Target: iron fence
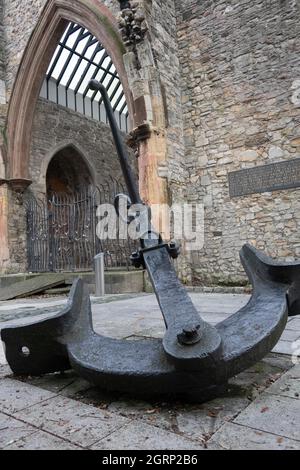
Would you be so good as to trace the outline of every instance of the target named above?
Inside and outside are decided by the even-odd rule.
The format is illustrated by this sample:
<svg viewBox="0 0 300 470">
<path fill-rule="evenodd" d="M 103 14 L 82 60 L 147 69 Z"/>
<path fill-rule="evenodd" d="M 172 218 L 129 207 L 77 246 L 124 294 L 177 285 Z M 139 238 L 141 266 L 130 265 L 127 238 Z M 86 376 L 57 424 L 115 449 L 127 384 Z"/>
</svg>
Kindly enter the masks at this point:
<svg viewBox="0 0 300 470">
<path fill-rule="evenodd" d="M 129 239 L 120 239 L 118 231 L 116 239 L 101 240 L 96 236 L 97 216 L 97 206 L 105 203 L 113 204 L 115 195 L 124 191 L 123 184 L 111 178 L 98 187 L 90 186 L 72 194 L 60 193 L 53 193 L 47 199 L 38 199 L 32 194 L 28 194 L 26 198 L 27 240 L 28 270 L 32 272 L 60 272 L 89 271 L 94 269 L 94 256 L 100 252 L 104 252 L 105 264 L 106 268 L 130 268 L 129 256 L 136 248 L 136 243 Z"/>
</svg>

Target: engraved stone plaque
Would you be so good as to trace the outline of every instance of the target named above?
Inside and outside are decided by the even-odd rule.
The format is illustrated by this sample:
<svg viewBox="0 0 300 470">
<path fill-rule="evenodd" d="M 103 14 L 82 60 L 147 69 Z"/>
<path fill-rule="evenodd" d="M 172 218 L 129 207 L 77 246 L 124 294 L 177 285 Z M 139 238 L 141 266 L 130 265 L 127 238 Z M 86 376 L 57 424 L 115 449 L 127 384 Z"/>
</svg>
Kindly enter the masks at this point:
<svg viewBox="0 0 300 470">
<path fill-rule="evenodd" d="M 280 190 L 289 189 L 300 187 L 300 158 L 298 158 L 289 160 L 240 170 L 232 172 L 228 174 L 229 184 L 229 192 L 231 198 L 241 196 L 257 193 L 268 192 Z"/>
</svg>

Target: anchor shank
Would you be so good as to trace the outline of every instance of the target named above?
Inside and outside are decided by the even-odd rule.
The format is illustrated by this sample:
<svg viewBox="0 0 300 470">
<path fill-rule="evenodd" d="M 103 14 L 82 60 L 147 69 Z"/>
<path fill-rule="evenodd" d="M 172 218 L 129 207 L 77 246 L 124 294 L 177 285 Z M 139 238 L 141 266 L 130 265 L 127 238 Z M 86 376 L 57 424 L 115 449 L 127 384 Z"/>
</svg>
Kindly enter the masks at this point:
<svg viewBox="0 0 300 470">
<path fill-rule="evenodd" d="M 171 263 L 166 245 L 161 245 L 155 248 L 147 249 L 143 250 L 143 255 L 144 261 L 159 304 L 163 315 L 167 330 L 163 340 L 163 346 L 166 354 L 178 368 L 184 367 L 193 369 L 208 366 L 214 362 L 221 355 L 221 339 L 216 329 L 212 326 L 206 323 L 200 316 L 183 286 L 181 284 Z"/>
<path fill-rule="evenodd" d="M 89 85 L 92 90 L 97 90 L 101 93 L 104 104 L 111 129 L 116 147 L 124 178 L 132 204 L 142 204 L 142 202 L 136 182 L 129 162 L 129 157 L 118 127 L 116 121 L 115 117 L 105 86 L 101 83 L 94 79 L 90 81 Z"/>
<path fill-rule="evenodd" d="M 143 251 L 144 261 L 156 294 L 164 319 L 167 328 L 176 330 L 178 334 L 188 327 L 193 325 L 202 327 L 203 321 L 191 301 L 186 291 L 181 284 L 170 261 L 166 246 L 163 245 L 154 249 Z"/>
</svg>

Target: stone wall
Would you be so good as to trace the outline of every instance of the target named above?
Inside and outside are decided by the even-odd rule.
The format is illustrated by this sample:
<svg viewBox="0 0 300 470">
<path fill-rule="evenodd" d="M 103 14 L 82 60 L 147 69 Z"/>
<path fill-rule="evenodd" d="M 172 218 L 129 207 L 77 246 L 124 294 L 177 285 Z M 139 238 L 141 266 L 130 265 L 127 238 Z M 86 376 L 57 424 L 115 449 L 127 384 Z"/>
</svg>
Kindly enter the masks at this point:
<svg viewBox="0 0 300 470">
<path fill-rule="evenodd" d="M 0 2 L 0 38 L 2 49 L 4 69 L 1 66 L 1 58 L 0 61 L 0 84 L 3 84 L 0 90 L 4 89 L 4 93 L 0 93 L 1 98 L 0 109 L 0 122 L 1 128 L 0 141 L 1 157 L 5 162 L 7 155 L 7 144 L 6 123 L 9 101 L 22 57 L 28 41 L 32 33 L 42 9 L 47 0 L 4 0 Z M 25 209 L 21 199 L 15 191 L 8 184 L 2 184 L 1 188 L 0 201 L 1 205 L 0 214 L 0 234 L 1 244 L 5 245 L 5 249 L 0 249 L 0 270 L 7 273 L 14 272 L 24 272 L 26 269 L 26 230 Z M 6 179 L 6 172 L 2 161 L 1 164 L 1 171 L 0 176 Z M 7 167 L 7 160 L 4 165 Z"/>
<path fill-rule="evenodd" d="M 141 187 L 146 200 L 157 202 L 192 202 L 203 203 L 205 207 L 205 246 L 200 252 L 187 253 L 181 257 L 179 267 L 183 279 L 203 283 L 229 283 L 244 282 L 245 278 L 237 255 L 244 242 L 249 241 L 273 256 L 289 259 L 300 256 L 299 224 L 299 190 L 290 190 L 259 194 L 230 199 L 228 188 L 228 173 L 236 170 L 289 159 L 300 156 L 300 5 L 298 0 L 165 0 L 140 0 L 132 3 L 138 3 L 145 17 L 147 26 L 140 41 L 127 47 L 124 59 L 129 83 L 136 109 L 138 128 L 132 139 L 139 139 Z M 30 175 L 33 180 L 32 191 L 44 193 L 45 189 L 45 170 L 52 151 L 72 141 L 90 161 L 98 179 L 111 172 L 118 175 L 119 167 L 116 159 L 106 159 L 105 155 L 114 153 L 112 142 L 104 125 L 40 100 L 38 104 L 33 133 L 30 164 Z M 3 132 L 8 103 L 25 48 L 47 0 L 7 0 L 0 3 L 0 42 L 5 45 L 5 62 L 0 50 L 0 85 L 5 77 L 4 93 L 0 90 L 0 125 Z M 13 193 L 5 196 L 5 204 L 9 206 L 9 237 L 13 242 L 11 251 L 14 267 L 21 264 L 15 249 L 23 236 L 22 221 L 18 227 L 18 213 L 22 214 L 17 196 Z M 120 7 L 118 0 L 103 0 L 115 17 L 119 17 Z M 142 135 L 148 125 L 149 138 Z M 2 133 L 1 150 L 5 140 L 5 132 Z"/>
<path fill-rule="evenodd" d="M 18 68 L 22 58 L 25 49 L 43 8 L 46 4 L 46 0 L 4 0 L 5 7 L 4 10 L 4 23 L 6 38 L 6 62 L 7 66 L 6 75 L 6 83 L 8 92 L 8 96 L 10 94 L 17 74 Z"/>
<path fill-rule="evenodd" d="M 110 129 L 106 124 L 99 122 L 43 99 L 39 99 L 36 106 L 32 138 L 30 165 L 30 176 L 33 182 L 28 191 L 40 199 L 46 195 L 46 174 L 48 165 L 52 157 L 60 150 L 71 145 L 83 156 L 89 168 L 93 180 L 96 185 L 104 183 L 111 177 L 120 182 L 124 183 L 118 158 Z M 8 203 L 10 210 L 8 222 L 8 228 L 10 247 L 10 258 L 8 272 L 23 272 L 27 270 L 26 237 L 26 212 L 22 197 L 18 197 L 14 191 L 10 191 Z M 129 148 L 132 167 L 136 172 L 136 159 Z"/>
<path fill-rule="evenodd" d="M 8 210 L 7 226 L 9 245 L 9 259 L 5 260 L 1 269 L 7 273 L 22 273 L 27 271 L 27 242 L 26 219 L 26 209 L 22 197 L 16 192 L 9 189 L 7 198 L 9 211 Z"/>
<path fill-rule="evenodd" d="M 36 106 L 32 138 L 30 162 L 30 177 L 33 182 L 29 189 L 36 194 L 45 194 L 46 190 L 46 173 L 49 162 L 54 155 L 58 151 L 71 144 L 82 154 L 88 164 L 96 185 L 103 183 L 112 177 L 119 181 L 123 181 L 121 169 L 109 126 L 68 109 L 59 105 L 49 102 L 43 99 L 39 99 Z M 136 169 L 136 159 L 131 150 L 130 153 L 132 166 Z"/>
<path fill-rule="evenodd" d="M 143 14 L 146 20 L 147 31 L 139 35 L 143 38 L 133 46 L 130 38 L 124 38 L 128 51 L 124 58 L 130 85 L 137 108 L 137 115 L 141 114 L 140 103 L 144 102 L 146 118 L 146 123 L 149 127 L 149 139 L 140 141 L 139 150 L 140 186 L 142 197 L 147 203 L 162 204 L 175 204 L 185 199 L 187 169 L 185 165 L 183 131 L 183 118 L 181 106 L 180 71 L 178 56 L 177 31 L 175 4 L 174 0 L 158 1 L 141 0 L 137 2 L 131 2 L 131 7 L 139 3 L 140 8 L 139 17 Z M 190 281 L 190 269 L 186 264 L 186 258 L 182 255 L 178 268 L 181 277 L 186 281 Z M 158 228 L 157 220 L 153 220 L 154 225 Z M 136 134 L 139 138 L 139 127 Z"/>
<path fill-rule="evenodd" d="M 3 20 L 3 13 L 4 7 L 3 0 L 1 0 L 0 3 L 0 80 L 4 80 L 5 76 L 5 36 Z M 2 95 L 2 93 L 0 93 L 0 98 Z"/>
<path fill-rule="evenodd" d="M 141 0 L 130 2 L 131 6 L 139 5 L 139 12 L 138 16 L 143 15 L 146 21 L 146 33 L 141 33 L 138 41 L 133 45 L 131 37 L 127 38 L 125 33 L 124 40 L 128 50 L 124 58 L 130 85 L 136 105 L 136 111 L 138 124 L 143 124 L 140 120 L 140 115 L 144 114 L 146 121 L 150 128 L 149 140 L 140 146 L 140 185 L 145 202 L 160 203 L 172 202 L 183 188 L 183 183 L 185 176 L 182 115 L 181 108 L 180 73 L 177 48 L 176 19 L 174 0 L 158 1 Z M 145 112 L 140 108 L 145 107 Z"/>
<path fill-rule="evenodd" d="M 300 256 L 300 194 L 298 190 L 285 190 L 230 199 L 228 189 L 228 172 L 235 170 L 277 161 L 282 161 L 300 156 L 300 3 L 296 0 L 239 0 L 213 1 L 177 0 L 177 31 L 182 79 L 182 100 L 184 116 L 185 160 L 189 174 L 186 184 L 188 201 L 201 202 L 205 205 L 205 244 L 202 251 L 192 253 L 191 262 L 195 280 L 203 283 L 216 282 L 227 283 L 242 282 L 243 274 L 237 254 L 243 243 L 248 241 L 273 256 L 288 259 Z"/>
<path fill-rule="evenodd" d="M 5 73 L 5 43 L 6 45 L 5 36 L 5 31 L 3 22 L 4 6 L 3 0 L 1 0 L 0 3 L 0 123 L 2 136 L 1 134 L 0 138 L 0 142 L 2 142 L 4 125 L 6 112 L 6 96 Z"/>
<path fill-rule="evenodd" d="M 31 190 L 37 194 L 45 191 L 45 180 L 41 177 L 42 161 L 55 145 L 59 146 L 59 142 L 63 139 L 69 143 L 72 139 L 82 151 L 85 156 L 89 154 L 95 169 L 96 181 L 101 181 L 109 172 L 116 177 L 120 176 L 119 166 L 115 157 L 108 163 L 107 155 L 116 156 L 111 139 L 108 135 L 109 131 L 106 126 L 100 129 L 95 121 L 88 122 L 83 120 L 79 123 L 74 116 L 64 114 L 66 110 L 48 110 L 52 120 L 48 122 L 42 110 L 42 104 L 38 102 L 37 111 L 43 125 L 38 131 L 35 127 L 30 165 L 30 171 L 34 180 Z M 6 158 L 7 139 L 5 130 L 8 107 L 13 88 L 24 52 L 47 0 L 6 0 L 0 3 L 0 44 L 4 53 L 0 58 L 0 156 Z M 1 249 L 0 269 L 4 272 L 18 272 L 26 270 L 26 253 L 25 210 L 20 197 L 11 186 L 5 183 L 1 186 L 0 203 L 0 241 L 6 244 L 5 249 Z M 115 0 L 101 0 L 103 4 L 108 6 L 116 15 L 119 10 L 119 2 Z M 5 178 L 6 174 L 3 163 L 2 158 L 0 158 L 0 177 Z M 60 117 L 64 123 L 61 127 L 51 128 L 51 123 L 60 121 Z M 70 131 L 73 125 L 78 131 L 77 136 Z M 107 150 L 105 156 L 99 156 L 99 146 L 101 151 Z M 87 135 L 88 124 L 92 135 Z M 43 132 L 43 137 L 38 135 L 39 131 Z M 63 128 L 64 136 L 60 132 Z M 36 103 L 32 103 L 33 108 Z M 53 116 L 57 112 L 56 118 Z"/>
<path fill-rule="evenodd" d="M 166 167 L 159 170 L 159 175 L 167 177 L 170 191 L 170 202 L 177 200 L 178 194 L 183 189 L 182 184 L 186 177 L 184 159 L 183 124 L 181 102 L 181 91 L 180 87 L 181 75 L 181 71 L 179 66 L 176 24 L 176 17 L 175 4 L 174 0 L 169 0 L 163 1 L 153 0 L 151 4 L 149 23 L 149 36 L 156 66 L 159 74 L 165 106 L 166 129 L 167 143 L 167 155 Z M 147 6 L 150 2 L 145 1 L 145 7 L 147 12 Z"/>
<path fill-rule="evenodd" d="M 5 125 L 7 110 L 5 76 L 5 47 L 6 43 L 5 39 L 4 16 L 4 0 L 0 0 L 0 179 L 5 177 L 5 154 L 4 150 L 5 140 Z M 0 188 L 0 271 L 4 263 L 8 262 L 9 257 L 8 240 L 8 189 L 6 185 L 1 185 Z"/>
</svg>

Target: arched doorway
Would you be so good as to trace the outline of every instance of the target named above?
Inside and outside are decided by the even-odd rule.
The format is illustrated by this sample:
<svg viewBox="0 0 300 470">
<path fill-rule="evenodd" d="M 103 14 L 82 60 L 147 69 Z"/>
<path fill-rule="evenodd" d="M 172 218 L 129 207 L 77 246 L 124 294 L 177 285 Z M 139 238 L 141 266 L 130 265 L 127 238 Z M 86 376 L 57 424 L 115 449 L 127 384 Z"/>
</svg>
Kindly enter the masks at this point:
<svg viewBox="0 0 300 470">
<path fill-rule="evenodd" d="M 123 64 L 122 54 L 117 46 L 119 40 L 104 24 L 100 32 L 95 30 L 96 21 L 93 11 L 82 17 L 91 28 L 83 27 L 76 17 L 66 16 L 56 19 L 57 23 L 52 38 L 45 32 L 50 42 L 38 72 L 33 70 L 35 83 L 40 86 L 40 98 L 51 105 L 52 131 L 43 133 L 38 145 L 38 151 L 34 156 L 49 162 L 44 150 L 45 143 L 49 142 L 48 148 L 66 141 L 70 143 L 57 151 L 41 174 L 39 182 L 42 188 L 46 187 L 46 200 L 37 201 L 33 195 L 38 193 L 33 186 L 27 210 L 27 235 L 28 269 L 33 272 L 56 271 L 80 271 L 93 269 L 93 258 L 100 250 L 106 253 L 107 266 L 118 267 L 127 266 L 131 248 L 121 246 L 117 241 L 101 247 L 96 236 L 96 210 L 99 199 L 106 203 L 112 203 L 117 182 L 107 182 L 107 168 L 102 174 L 94 154 L 93 143 L 98 135 L 98 128 L 92 121 L 107 123 L 106 113 L 100 94 L 89 91 L 89 82 L 93 77 L 105 85 L 111 101 L 120 129 L 127 133 L 132 119 L 132 105 Z M 79 139 L 89 139 L 92 144 L 83 146 L 91 164 L 76 150 L 76 145 L 83 141 Z M 26 170 L 26 160 L 28 161 L 28 146 L 23 147 L 23 160 L 10 168 Z M 24 124 L 28 129 L 24 136 L 25 140 L 30 137 L 32 116 L 29 112 Z M 36 174 L 34 166 L 37 159 L 31 158 L 31 175 Z M 100 192 L 95 183 L 109 189 Z M 105 143 L 106 135 L 104 131 L 99 138 Z M 41 87 L 41 71 L 44 71 L 43 83 Z M 61 13 L 57 2 L 52 2 L 55 7 Z M 37 59 L 39 55 L 36 50 L 33 56 Z M 45 70 L 46 56 L 48 60 L 48 66 Z M 60 111 L 59 107 L 71 111 Z M 79 120 L 82 125 L 79 131 L 78 124 Z M 52 56 L 47 55 L 52 49 Z M 85 116 L 85 121 L 78 115 Z M 54 49 L 54 38 L 57 45 Z M 49 121 L 45 120 L 46 127 Z M 61 115 L 65 118 L 63 123 Z"/>
<path fill-rule="evenodd" d="M 70 22 L 77 25 L 82 25 L 99 40 L 111 58 L 120 78 L 126 99 L 130 120 L 133 124 L 135 115 L 133 98 L 129 86 L 123 58 L 125 47 L 119 34 L 117 21 L 108 8 L 100 2 L 96 1 L 91 4 L 83 0 L 75 2 L 66 2 L 59 0 L 49 0 L 44 9 L 24 53 L 11 96 L 7 120 L 7 161 L 6 176 L 11 181 L 17 181 L 25 187 L 30 183 L 29 167 L 30 147 L 33 119 L 35 107 L 49 64 L 60 40 Z"/>
<path fill-rule="evenodd" d="M 91 269 L 94 257 L 97 251 L 97 242 L 95 233 L 96 189 L 92 184 L 92 178 L 88 167 L 80 153 L 72 146 L 67 146 L 56 153 L 49 163 L 46 174 L 47 214 L 48 222 L 47 226 L 48 234 L 49 270 L 54 271 L 75 271 Z"/>
<path fill-rule="evenodd" d="M 75 147 L 68 145 L 55 153 L 48 164 L 46 175 L 46 197 L 38 200 L 31 191 L 26 201 L 27 213 L 27 240 L 28 270 L 34 272 L 45 272 L 49 271 L 60 272 L 86 271 L 93 269 L 93 258 L 100 249 L 96 234 L 96 211 L 99 200 L 99 191 L 94 185 L 94 178 L 85 159 Z"/>
<path fill-rule="evenodd" d="M 122 183 L 118 180 L 111 177 L 107 178 L 98 186 L 94 184 L 95 176 L 84 156 L 72 145 L 67 145 L 55 153 L 48 164 L 46 175 L 46 197 L 42 199 L 37 199 L 32 192 L 28 192 L 25 200 L 27 223 L 27 249 L 28 271 L 33 272 L 71 272 L 89 271 L 93 270 L 95 255 L 100 252 L 104 252 L 105 264 L 106 268 L 129 268 L 129 261 L 130 255 L 136 248 L 136 244 L 130 240 L 121 238 L 117 235 L 114 239 L 99 240 L 96 235 L 97 215 L 98 204 L 113 204 L 115 194 L 126 192 Z"/>
<path fill-rule="evenodd" d="M 52 158 L 48 166 L 46 176 L 46 186 L 47 198 L 50 200 L 53 194 L 58 194 L 71 195 L 85 190 L 94 183 L 92 176 L 88 167 L 82 156 L 80 154 L 74 147 L 69 146 L 57 152 Z"/>
</svg>

